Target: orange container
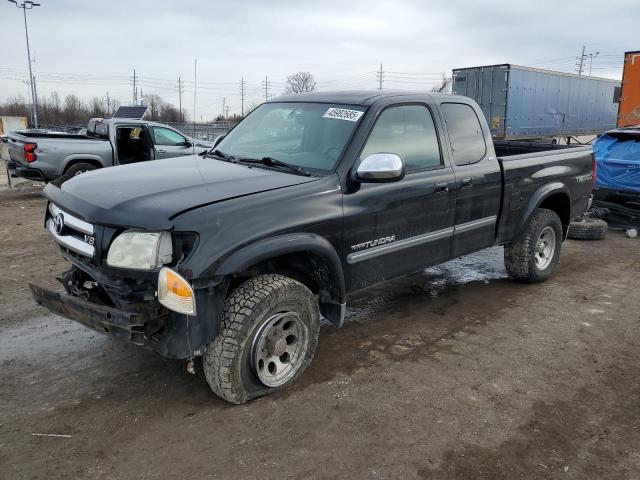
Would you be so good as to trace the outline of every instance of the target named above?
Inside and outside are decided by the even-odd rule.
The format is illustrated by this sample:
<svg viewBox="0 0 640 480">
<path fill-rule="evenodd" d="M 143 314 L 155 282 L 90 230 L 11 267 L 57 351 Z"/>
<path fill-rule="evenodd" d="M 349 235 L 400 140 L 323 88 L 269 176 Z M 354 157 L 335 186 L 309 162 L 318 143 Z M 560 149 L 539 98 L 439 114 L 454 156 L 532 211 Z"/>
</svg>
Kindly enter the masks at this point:
<svg viewBox="0 0 640 480">
<path fill-rule="evenodd" d="M 640 125 L 640 51 L 633 51 L 631 52 L 626 52 L 625 55 L 622 84 L 618 115 L 618 127 L 622 127 Z"/>
</svg>

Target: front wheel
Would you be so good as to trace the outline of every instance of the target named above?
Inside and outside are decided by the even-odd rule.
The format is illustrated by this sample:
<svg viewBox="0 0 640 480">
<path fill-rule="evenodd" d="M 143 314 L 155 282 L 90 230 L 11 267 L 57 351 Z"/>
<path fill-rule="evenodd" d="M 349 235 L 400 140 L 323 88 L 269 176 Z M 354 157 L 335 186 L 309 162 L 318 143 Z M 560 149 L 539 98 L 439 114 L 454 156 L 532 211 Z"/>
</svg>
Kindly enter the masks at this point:
<svg viewBox="0 0 640 480">
<path fill-rule="evenodd" d="M 538 283 L 544 281 L 551 276 L 558 262 L 561 249 L 563 229 L 560 219 L 556 213 L 547 209 L 538 209 L 534 214 L 523 236 L 515 242 L 505 246 L 504 253 L 505 266 L 508 274 L 514 280 L 530 283 Z"/>
<path fill-rule="evenodd" d="M 232 403 L 239 404 L 288 386 L 296 380 L 311 362 L 317 345 L 320 326 L 320 316 L 317 300 L 311 291 L 298 281 L 279 275 L 261 275 L 248 280 L 233 291 L 225 301 L 222 329 L 207 347 L 203 364 L 205 376 L 214 393 Z"/>
</svg>

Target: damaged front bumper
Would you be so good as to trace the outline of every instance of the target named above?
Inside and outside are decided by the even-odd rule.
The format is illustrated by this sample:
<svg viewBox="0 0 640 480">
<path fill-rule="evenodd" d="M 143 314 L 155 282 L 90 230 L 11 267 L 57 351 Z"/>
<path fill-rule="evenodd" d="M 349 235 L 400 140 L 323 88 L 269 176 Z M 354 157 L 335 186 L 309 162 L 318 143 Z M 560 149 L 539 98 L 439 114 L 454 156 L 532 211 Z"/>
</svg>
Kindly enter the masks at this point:
<svg viewBox="0 0 640 480">
<path fill-rule="evenodd" d="M 36 302 L 54 313 L 73 320 L 95 331 L 127 338 L 132 343 L 139 345 L 144 345 L 144 326 L 148 319 L 142 314 L 122 311 L 118 309 L 93 303 L 72 295 L 55 292 L 30 283 L 32 295 Z"/>
</svg>

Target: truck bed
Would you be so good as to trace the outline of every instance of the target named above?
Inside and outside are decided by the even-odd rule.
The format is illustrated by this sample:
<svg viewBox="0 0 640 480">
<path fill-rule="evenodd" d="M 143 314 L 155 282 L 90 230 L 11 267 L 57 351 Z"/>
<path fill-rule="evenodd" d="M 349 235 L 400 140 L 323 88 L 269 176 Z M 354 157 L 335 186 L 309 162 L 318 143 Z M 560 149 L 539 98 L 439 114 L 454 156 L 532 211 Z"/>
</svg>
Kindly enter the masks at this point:
<svg viewBox="0 0 640 480">
<path fill-rule="evenodd" d="M 494 148 L 498 157 L 507 157 L 531 153 L 550 152 L 555 152 L 569 148 L 575 148 L 585 145 L 573 144 L 575 145 L 556 144 L 536 142 L 512 141 L 505 140 L 501 141 L 494 141 Z"/>
<path fill-rule="evenodd" d="M 92 136 L 76 134 L 71 134 L 63 132 L 44 132 L 18 131 L 10 134 L 19 138 L 26 142 L 29 138 L 44 139 L 73 140 L 97 140 L 108 141 L 108 139 L 97 136 Z"/>
<path fill-rule="evenodd" d="M 498 243 L 511 241 L 523 218 L 527 218 L 526 210 L 532 204 L 529 200 L 539 193 L 541 187 L 546 188 L 555 184 L 562 185 L 576 185 L 572 192 L 569 218 L 574 218 L 585 210 L 592 187 L 591 173 L 585 173 L 585 166 L 593 163 L 593 151 L 591 145 L 556 145 L 531 142 L 506 142 L 495 142 L 495 148 L 503 175 L 503 205 L 500 223 Z"/>
</svg>

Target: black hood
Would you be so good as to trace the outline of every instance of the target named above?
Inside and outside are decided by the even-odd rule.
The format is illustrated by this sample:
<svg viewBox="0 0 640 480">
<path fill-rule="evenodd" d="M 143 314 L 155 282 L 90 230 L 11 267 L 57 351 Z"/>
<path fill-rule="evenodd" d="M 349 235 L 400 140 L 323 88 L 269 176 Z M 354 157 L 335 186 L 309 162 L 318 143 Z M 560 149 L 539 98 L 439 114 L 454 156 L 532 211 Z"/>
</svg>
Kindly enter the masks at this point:
<svg viewBox="0 0 640 480">
<path fill-rule="evenodd" d="M 65 182 L 58 188 L 50 184 L 44 190 L 46 196 L 60 207 L 80 216 L 89 222 L 114 226 L 162 229 L 171 228 L 171 219 L 185 211 L 225 200 L 312 181 L 316 178 L 226 162 L 198 155 L 146 162 L 86 172 Z"/>
</svg>

